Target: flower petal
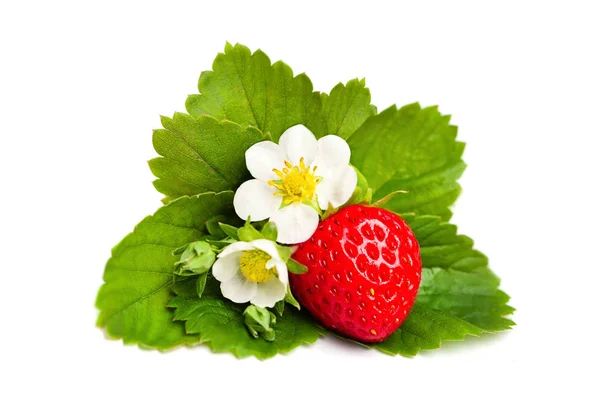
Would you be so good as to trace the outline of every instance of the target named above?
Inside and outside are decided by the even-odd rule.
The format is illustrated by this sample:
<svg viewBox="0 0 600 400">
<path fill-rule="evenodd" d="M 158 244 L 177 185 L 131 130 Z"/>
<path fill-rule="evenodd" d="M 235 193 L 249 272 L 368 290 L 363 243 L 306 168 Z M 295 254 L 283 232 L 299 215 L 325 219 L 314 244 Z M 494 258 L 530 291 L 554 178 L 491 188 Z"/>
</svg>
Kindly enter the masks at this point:
<svg viewBox="0 0 600 400">
<path fill-rule="evenodd" d="M 335 207 L 339 207 L 348 201 L 356 188 L 357 182 L 357 176 L 356 171 L 351 165 L 346 165 L 335 170 L 330 178 L 324 178 L 317 186 L 316 192 L 320 209 L 326 210 L 330 202 Z"/>
<path fill-rule="evenodd" d="M 273 142 L 269 141 L 264 141 L 255 144 L 248 149 L 245 154 L 246 165 L 252 176 L 265 182 L 271 180 L 278 179 L 276 174 L 273 171 L 274 168 L 280 169 L 284 164 L 285 154 L 281 147 Z"/>
<path fill-rule="evenodd" d="M 254 247 L 248 242 L 238 241 L 227 246 L 219 253 L 217 257 L 219 258 L 223 258 L 234 253 L 238 252 L 242 252 L 248 250 L 252 250 Z"/>
<path fill-rule="evenodd" d="M 281 205 L 282 197 L 274 195 L 277 189 L 260 180 L 255 179 L 244 182 L 235 193 L 233 202 L 236 213 L 240 218 L 246 220 L 250 215 L 252 221 L 260 221 L 269 217 L 275 213 Z"/>
<path fill-rule="evenodd" d="M 257 290 L 255 296 L 249 301 L 253 304 L 260 307 L 274 307 L 275 303 L 276 303 L 284 298 L 287 290 L 287 286 L 275 277 L 272 277 L 269 281 L 262 283 L 257 284 Z"/>
<path fill-rule="evenodd" d="M 221 257 L 217 259 L 212 268 L 212 273 L 215 278 L 221 282 L 226 282 L 232 279 L 240 269 L 240 265 L 239 263 L 242 252 L 235 252 L 224 257 Z"/>
<path fill-rule="evenodd" d="M 248 243 L 253 246 L 257 249 L 261 250 L 268 254 L 272 259 L 277 260 L 281 260 L 281 257 L 277 248 L 274 242 L 266 239 L 258 239 Z"/>
<path fill-rule="evenodd" d="M 278 232 L 278 242 L 286 244 L 292 244 L 304 242 L 310 238 L 316 230 L 319 220 L 319 216 L 315 210 L 308 206 L 300 203 L 294 203 L 277 211 L 269 220 L 276 224 Z"/>
<path fill-rule="evenodd" d="M 257 284 L 247 279 L 239 272 L 231 279 L 225 282 L 222 282 L 220 286 L 223 296 L 236 303 L 246 303 L 256 296 L 257 290 Z"/>
<path fill-rule="evenodd" d="M 348 165 L 350 161 L 351 151 L 346 141 L 340 137 L 335 135 L 327 135 L 318 140 L 317 145 L 317 151 L 315 159 L 312 165 L 317 167 L 317 175 L 322 176 L 328 172 L 326 171 L 335 171 L 340 167 Z"/>
<path fill-rule="evenodd" d="M 313 133 L 303 125 L 299 124 L 291 127 L 285 131 L 279 140 L 279 144 L 286 155 L 286 159 L 294 165 L 298 165 L 300 158 L 304 158 L 305 165 L 311 165 L 315 157 L 317 150 L 317 141 Z"/>
<path fill-rule="evenodd" d="M 266 267 L 267 269 L 276 268 L 277 273 L 280 281 L 286 285 L 288 284 L 288 272 L 286 264 L 283 261 L 271 259 L 266 263 Z"/>
</svg>

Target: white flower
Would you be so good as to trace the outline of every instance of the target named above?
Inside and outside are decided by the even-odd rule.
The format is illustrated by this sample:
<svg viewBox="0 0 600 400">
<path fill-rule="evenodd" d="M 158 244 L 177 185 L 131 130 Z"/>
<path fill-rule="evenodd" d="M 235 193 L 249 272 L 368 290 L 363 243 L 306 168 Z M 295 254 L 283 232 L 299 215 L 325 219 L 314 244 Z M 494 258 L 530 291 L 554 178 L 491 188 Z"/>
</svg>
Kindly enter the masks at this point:
<svg viewBox="0 0 600 400">
<path fill-rule="evenodd" d="M 244 182 L 235 193 L 234 202 L 235 211 L 242 220 L 250 217 L 252 221 L 260 221 L 269 218 L 278 228 L 278 242 L 288 244 L 300 243 L 309 239 L 316 229 L 319 221 L 319 215 L 315 208 L 326 210 L 331 202 L 332 207 L 339 207 L 348 201 L 356 187 L 357 181 L 356 171 L 349 165 L 350 157 L 350 148 L 342 138 L 334 135 L 325 136 L 317 141 L 312 132 L 302 125 L 297 125 L 288 129 L 281 137 L 278 145 L 270 141 L 259 142 L 248 149 L 245 154 L 247 168 L 255 179 Z"/>
<path fill-rule="evenodd" d="M 266 239 L 259 239 L 251 242 L 236 242 L 226 247 L 222 250 L 212 268 L 213 276 L 221 282 L 220 288 L 223 296 L 236 303 L 244 303 L 249 302 L 260 307 L 273 307 L 276 303 L 284 298 L 287 292 L 288 278 L 288 273 L 286 265 L 282 260 L 275 243 Z"/>
</svg>

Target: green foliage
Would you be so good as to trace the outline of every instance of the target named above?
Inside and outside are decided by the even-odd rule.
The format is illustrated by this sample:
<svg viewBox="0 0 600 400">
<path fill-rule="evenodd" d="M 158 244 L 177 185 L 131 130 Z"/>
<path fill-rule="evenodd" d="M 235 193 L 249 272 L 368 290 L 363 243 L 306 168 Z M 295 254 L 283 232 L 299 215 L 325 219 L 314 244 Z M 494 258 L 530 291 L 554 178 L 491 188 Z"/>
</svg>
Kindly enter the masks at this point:
<svg viewBox="0 0 600 400">
<path fill-rule="evenodd" d="M 370 117 L 348 140 L 352 152 L 351 163 L 363 173 L 373 191 L 373 199 L 378 200 L 390 193 L 399 190 L 407 190 L 407 194 L 396 196 L 387 203 L 385 208 L 398 213 L 415 212 L 420 214 L 439 215 L 448 220 L 451 215 L 449 207 L 456 199 L 461 191 L 457 181 L 466 166 L 461 159 L 465 144 L 456 141 L 457 128 L 449 124 L 450 116 L 441 116 L 436 107 L 422 108 L 416 103 L 398 109 L 391 107 L 376 116 Z"/>
<path fill-rule="evenodd" d="M 488 258 L 483 254 L 473 248 L 474 243 L 472 239 L 464 235 L 458 235 L 456 225 L 441 221 L 441 217 L 431 216 L 419 216 L 412 214 L 403 214 L 402 218 L 408 223 L 419 242 L 423 264 L 423 268 L 434 268 L 451 269 L 468 272 L 482 268 L 486 268 L 488 264 Z"/>
<path fill-rule="evenodd" d="M 213 217 L 206 222 L 207 232 L 214 238 L 218 238 L 222 239 L 226 236 L 225 232 L 221 229 L 220 224 L 227 222 L 229 218 L 226 216 L 219 215 Z"/>
<path fill-rule="evenodd" d="M 371 97 L 364 80 L 353 79 L 345 85 L 339 83 L 329 94 L 314 92 L 311 81 L 304 73 L 294 76 L 290 67 L 281 61 L 272 64 L 268 56 L 259 49 L 252 54 L 248 48 L 240 44 L 232 45 L 227 42 L 224 53 L 219 53 L 214 62 L 212 71 L 206 71 L 201 74 L 198 84 L 199 94 L 189 95 L 185 106 L 189 114 L 197 116 L 207 114 L 219 119 L 225 119 L 236 122 L 242 126 L 253 126 L 264 132 L 269 132 L 276 143 L 286 129 L 297 124 L 305 124 L 318 138 L 327 134 L 335 134 L 347 139 L 369 116 L 376 114 L 376 108 L 370 104 Z"/>
<path fill-rule="evenodd" d="M 153 144 L 159 156 L 149 162 L 151 170 L 158 179 L 153 183 L 168 204 L 143 221 L 113 249 L 96 302 L 100 311 L 98 323 L 110 336 L 148 348 L 167 349 L 180 344 L 204 343 L 216 352 L 230 352 L 239 357 L 253 356 L 265 359 L 315 341 L 327 332 L 303 312 L 289 289 L 285 299 L 276 304 L 277 318 L 268 310 L 231 302 L 222 296 L 218 283 L 206 268 L 213 256 L 206 249 L 184 246 L 201 240 L 217 251 L 237 240 L 276 239 L 277 231 L 273 224 L 247 224 L 240 228 L 235 227 L 237 219 L 232 206 L 233 190 L 250 177 L 245 164 L 245 150 L 264 139 L 277 141 L 286 128 L 303 123 L 318 137 L 333 133 L 347 139 L 352 151 L 351 164 L 357 168 L 358 186 L 348 204 L 374 202 L 402 215 L 412 228 L 420 244 L 423 263 L 422 281 L 414 307 L 401 327 L 386 341 L 368 346 L 389 354 L 413 355 L 424 349 L 438 348 L 443 340 L 459 340 L 467 336 L 508 329 L 515 323 L 506 318 L 514 309 L 507 304 L 510 297 L 498 289 L 499 279 L 489 270 L 487 257 L 473 248 L 473 240 L 457 234 L 457 227 L 446 222 L 451 216 L 450 207 L 461 191 L 457 182 L 466 166 L 461 159 L 465 144 L 456 141 L 457 129 L 434 107 L 422 108 L 417 104 L 389 108 L 377 115 L 364 81 L 356 79 L 335 86 L 329 94 L 315 92 L 308 77 L 303 74 L 294 76 L 290 67 L 280 61 L 273 64 L 261 50 L 252 53 L 244 46 L 227 44 L 224 52 L 215 59 L 212 71 L 202 72 L 198 84 L 200 94 L 190 95 L 185 105 L 190 115 L 177 112 L 172 118 L 162 117 L 163 128 L 154 131 Z M 290 258 L 292 247 L 277 246 L 291 273 L 302 273 L 307 269 Z M 177 269 L 201 274 L 186 278 L 173 274 L 177 258 L 172 252 L 180 247 L 180 255 Z M 388 194 L 400 190 L 409 192 L 386 198 Z"/>
<path fill-rule="evenodd" d="M 167 196 L 164 201 L 166 202 L 185 195 L 195 195 L 210 191 L 218 192 L 228 190 L 234 190 L 251 176 L 245 166 L 245 151 L 255 143 L 269 138 L 254 127 L 243 127 L 233 122 L 220 120 L 204 115 L 195 117 L 182 113 L 176 113 L 173 118 L 162 117 L 163 129 L 155 130 L 153 136 L 154 148 L 161 157 L 150 160 L 149 165 L 153 173 L 158 179 L 154 181 L 156 189 Z"/>
<path fill-rule="evenodd" d="M 341 82 L 333 88 L 329 95 L 323 93 L 321 96 L 323 103 L 323 114 L 327 129 L 326 133 L 338 135 L 345 139 L 351 136 L 366 120 L 377 112 L 376 107 L 370 104 L 371 100 L 370 90 L 365 87 L 365 80 L 352 79 L 344 86 Z"/>
<path fill-rule="evenodd" d="M 221 295 L 218 283 L 213 277 L 209 277 L 203 296 L 199 298 L 186 286 L 193 285 L 193 281 L 182 283 L 173 288 L 177 295 L 168 305 L 175 309 L 175 319 L 179 321 L 185 321 L 185 329 L 188 334 L 199 336 L 201 342 L 205 344 L 214 352 L 229 352 L 240 358 L 254 356 L 260 359 L 270 358 L 280 353 L 286 353 L 301 345 L 316 342 L 321 332 L 312 319 L 305 314 L 290 307 L 279 319 L 273 328 L 275 335 L 275 341 L 256 340 L 247 330 L 243 313 L 247 305 L 234 303 L 226 299 Z"/>
<path fill-rule="evenodd" d="M 377 344 L 367 345 L 388 354 L 408 356 L 416 355 L 421 350 L 436 349 L 440 347 L 442 341 L 449 340 L 460 340 L 469 335 L 478 335 L 482 333 L 482 330 L 457 317 L 452 316 L 448 313 L 440 311 L 416 303 L 413 307 L 409 315 L 400 327 L 387 339 L 383 342 Z"/>
<path fill-rule="evenodd" d="M 488 268 L 481 268 L 468 272 L 459 271 L 451 269 L 445 270 L 436 268 L 424 269 L 417 303 L 440 311 L 444 311 L 476 326 L 487 332 L 494 332 L 508 329 L 515 324 L 504 316 L 512 313 L 514 309 L 507 304 L 510 297 L 500 290 L 498 290 L 499 280 Z"/>
<path fill-rule="evenodd" d="M 122 338 L 125 343 L 136 343 L 144 347 L 165 349 L 181 344 L 197 342 L 197 336 L 186 336 L 182 323 L 174 322 L 172 313 L 165 307 L 172 297 L 173 271 L 177 258 L 172 252 L 186 243 L 197 241 L 206 235 L 205 222 L 214 215 L 231 213 L 233 192 L 208 193 L 192 197 L 183 197 L 161 208 L 152 216 L 146 218 L 112 250 L 112 256 L 107 263 L 104 275 L 104 283 L 98 294 L 96 304 L 100 312 L 97 323 L 113 338 Z"/>
<path fill-rule="evenodd" d="M 189 95 L 186 104 L 186 109 L 192 115 L 197 116 L 207 114 L 219 119 L 225 119 L 236 122 L 242 126 L 255 126 L 263 132 L 269 132 L 276 143 L 286 129 L 297 124 L 303 124 L 319 137 L 325 133 L 325 126 L 321 113 L 321 100 L 318 92 L 313 92 L 313 85 L 305 74 L 294 76 L 291 68 L 280 60 L 272 65 L 268 56 L 259 49 L 252 54 L 248 48 L 240 44 L 232 45 L 227 42 L 224 53 L 219 54 L 214 61 L 212 71 L 206 71 L 201 74 L 198 84 L 199 94 Z"/>
</svg>

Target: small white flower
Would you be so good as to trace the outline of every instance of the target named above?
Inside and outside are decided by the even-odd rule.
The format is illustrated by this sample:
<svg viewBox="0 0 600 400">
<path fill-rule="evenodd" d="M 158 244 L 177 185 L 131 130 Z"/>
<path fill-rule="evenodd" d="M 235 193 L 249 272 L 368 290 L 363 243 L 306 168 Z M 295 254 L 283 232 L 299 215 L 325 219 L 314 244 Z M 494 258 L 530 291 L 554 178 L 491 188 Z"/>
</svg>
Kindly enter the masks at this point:
<svg viewBox="0 0 600 400">
<path fill-rule="evenodd" d="M 274 307 L 275 303 L 283 299 L 287 293 L 288 275 L 286 264 L 282 260 L 275 243 L 266 239 L 260 239 L 250 242 L 236 242 L 226 247 L 222 250 L 212 268 L 213 276 L 221 282 L 220 288 L 223 296 L 236 303 L 244 303 L 249 302 L 260 307 Z"/>
<path fill-rule="evenodd" d="M 315 207 L 326 210 L 331 202 L 333 207 L 339 207 L 348 201 L 356 187 L 357 181 L 356 171 L 349 165 L 350 157 L 350 149 L 346 141 L 335 135 L 324 136 L 317 141 L 312 132 L 302 125 L 297 125 L 288 129 L 281 137 L 278 144 L 268 141 L 258 143 L 249 148 L 245 154 L 247 168 L 255 179 L 244 182 L 235 193 L 234 202 L 235 211 L 242 220 L 250 217 L 252 221 L 260 221 L 269 218 L 278 228 L 278 242 L 288 244 L 300 243 L 309 239 L 316 229 L 319 221 L 319 215 Z"/>
</svg>

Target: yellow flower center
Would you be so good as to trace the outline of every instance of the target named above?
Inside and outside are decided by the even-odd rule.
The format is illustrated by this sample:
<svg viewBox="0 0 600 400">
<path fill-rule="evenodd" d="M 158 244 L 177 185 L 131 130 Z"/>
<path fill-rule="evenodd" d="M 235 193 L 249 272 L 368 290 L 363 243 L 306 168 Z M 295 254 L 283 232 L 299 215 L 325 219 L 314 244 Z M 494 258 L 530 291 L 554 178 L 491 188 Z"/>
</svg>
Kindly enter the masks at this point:
<svg viewBox="0 0 600 400">
<path fill-rule="evenodd" d="M 275 268 L 269 269 L 266 268 L 266 264 L 272 257 L 262 250 L 255 249 L 253 250 L 244 251 L 240 259 L 240 268 L 243 275 L 250 281 L 259 283 L 268 281 L 274 273 Z"/>
<path fill-rule="evenodd" d="M 274 169 L 272 170 L 281 179 L 269 181 L 268 184 L 276 188 L 277 192 L 275 194 L 283 197 L 283 204 L 288 205 L 295 202 L 311 201 L 315 193 L 317 184 L 321 181 L 320 177 L 315 176 L 316 166 L 312 169 L 304 164 L 304 158 L 301 158 L 298 166 L 293 166 L 289 161 L 285 161 L 285 166 L 282 170 Z"/>
</svg>

